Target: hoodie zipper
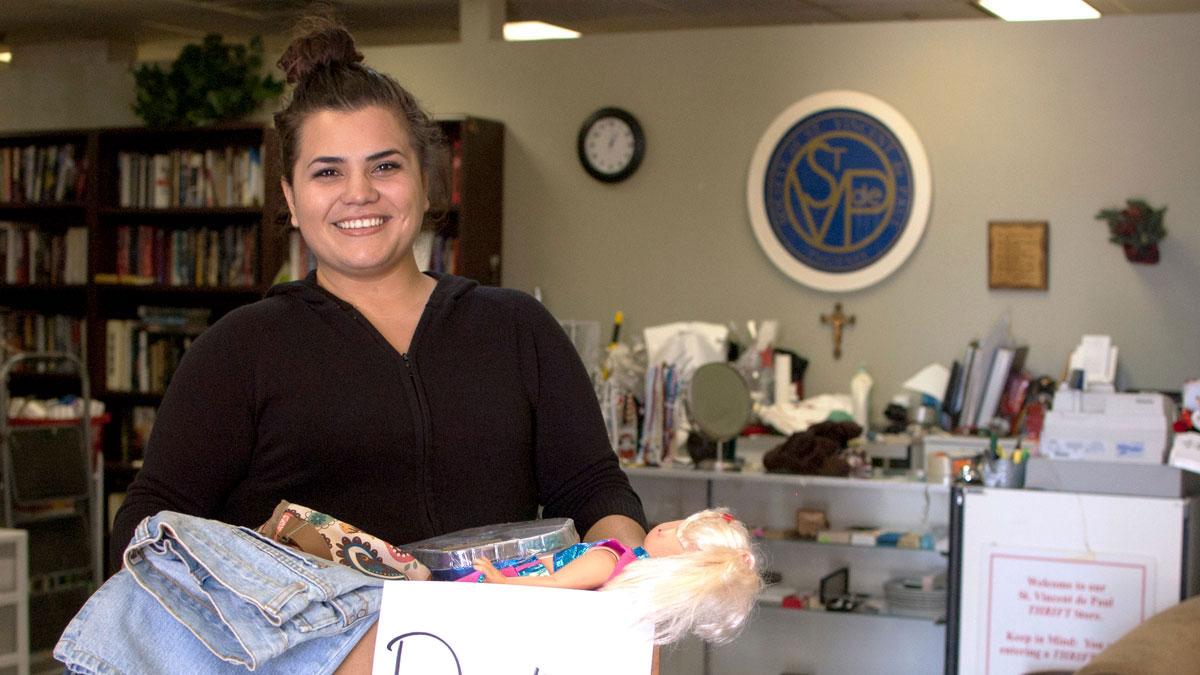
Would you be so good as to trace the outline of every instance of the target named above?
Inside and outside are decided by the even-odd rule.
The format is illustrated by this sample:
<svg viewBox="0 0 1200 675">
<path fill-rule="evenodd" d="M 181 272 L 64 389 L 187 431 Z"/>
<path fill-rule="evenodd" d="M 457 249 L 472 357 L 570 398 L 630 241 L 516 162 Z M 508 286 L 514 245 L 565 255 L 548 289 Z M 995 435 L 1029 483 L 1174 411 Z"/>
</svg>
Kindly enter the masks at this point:
<svg viewBox="0 0 1200 675">
<path fill-rule="evenodd" d="M 415 367 L 407 352 L 400 354 L 409 377 L 410 392 L 416 404 L 416 415 L 414 415 L 414 431 L 416 435 L 416 447 L 420 454 L 420 462 L 424 472 L 421 478 L 424 488 L 424 513 L 426 520 L 426 525 L 433 536 L 440 531 L 437 525 L 437 520 L 434 514 L 432 494 L 432 470 L 429 444 L 430 430 L 431 425 L 419 384 Z"/>
</svg>

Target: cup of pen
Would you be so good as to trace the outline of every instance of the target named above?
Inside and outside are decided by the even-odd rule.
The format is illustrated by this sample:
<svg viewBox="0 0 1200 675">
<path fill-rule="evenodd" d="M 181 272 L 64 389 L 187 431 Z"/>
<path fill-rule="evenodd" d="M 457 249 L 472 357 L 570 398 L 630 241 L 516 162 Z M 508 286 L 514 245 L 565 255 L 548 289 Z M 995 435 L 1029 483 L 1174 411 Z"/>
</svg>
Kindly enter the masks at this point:
<svg viewBox="0 0 1200 675">
<path fill-rule="evenodd" d="M 980 467 L 984 485 L 988 487 L 1005 488 L 1023 488 L 1025 481 L 1025 470 L 1027 453 L 1022 450 L 1017 450 L 1007 456 L 1002 455 L 993 457 L 985 455 Z"/>
</svg>

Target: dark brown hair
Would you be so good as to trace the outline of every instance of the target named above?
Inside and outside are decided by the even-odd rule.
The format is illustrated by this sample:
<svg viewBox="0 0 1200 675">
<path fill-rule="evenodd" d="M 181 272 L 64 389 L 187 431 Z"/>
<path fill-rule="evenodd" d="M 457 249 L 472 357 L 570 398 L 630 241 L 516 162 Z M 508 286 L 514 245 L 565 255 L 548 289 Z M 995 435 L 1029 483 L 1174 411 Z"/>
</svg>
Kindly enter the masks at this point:
<svg viewBox="0 0 1200 675">
<path fill-rule="evenodd" d="M 431 203 L 437 208 L 445 191 L 445 141 L 439 126 L 420 106 L 416 99 L 393 78 L 361 63 L 364 57 L 356 48 L 353 38 L 343 26 L 322 16 L 303 19 L 297 28 L 298 37 L 293 40 L 277 63 L 284 72 L 288 83 L 294 85 L 288 103 L 273 116 L 279 138 L 283 177 L 291 184 L 300 140 L 300 128 L 309 115 L 324 110 L 355 111 L 375 104 L 393 111 L 409 133 L 426 180 Z"/>
</svg>

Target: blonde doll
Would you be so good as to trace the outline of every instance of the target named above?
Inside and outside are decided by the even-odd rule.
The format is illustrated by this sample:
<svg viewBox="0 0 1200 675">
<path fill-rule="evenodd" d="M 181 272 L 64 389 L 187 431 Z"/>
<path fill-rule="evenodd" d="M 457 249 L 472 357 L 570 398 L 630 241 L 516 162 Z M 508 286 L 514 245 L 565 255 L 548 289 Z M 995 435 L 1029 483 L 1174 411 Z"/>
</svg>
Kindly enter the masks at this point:
<svg viewBox="0 0 1200 675">
<path fill-rule="evenodd" d="M 724 509 L 707 509 L 685 519 L 664 523 L 650 530 L 641 548 L 630 550 L 615 540 L 578 544 L 551 556 L 505 564 L 499 568 L 484 558 L 475 562 L 476 573 L 459 580 L 604 591 L 628 595 L 633 607 L 643 608 L 643 619 L 654 624 L 656 644 L 676 642 L 690 632 L 707 641 L 719 643 L 733 639 L 743 627 L 762 584 L 757 568 L 757 559 L 747 529 Z"/>
</svg>

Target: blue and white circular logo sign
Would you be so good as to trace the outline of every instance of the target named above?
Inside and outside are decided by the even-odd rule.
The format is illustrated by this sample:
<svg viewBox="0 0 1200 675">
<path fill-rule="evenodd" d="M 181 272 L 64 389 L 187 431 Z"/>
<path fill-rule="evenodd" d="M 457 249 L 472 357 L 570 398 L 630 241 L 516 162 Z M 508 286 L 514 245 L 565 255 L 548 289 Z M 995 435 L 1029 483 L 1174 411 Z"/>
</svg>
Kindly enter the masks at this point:
<svg viewBox="0 0 1200 675">
<path fill-rule="evenodd" d="M 821 290 L 846 291 L 864 288 L 886 277 L 905 261 L 918 244 L 928 217 L 931 193 L 928 161 L 915 131 L 897 111 L 878 99 L 858 92 L 830 91 L 808 97 L 787 108 L 768 128 L 758 143 L 750 168 L 747 191 L 751 223 L 759 243 L 775 265 L 798 282 Z"/>
</svg>

